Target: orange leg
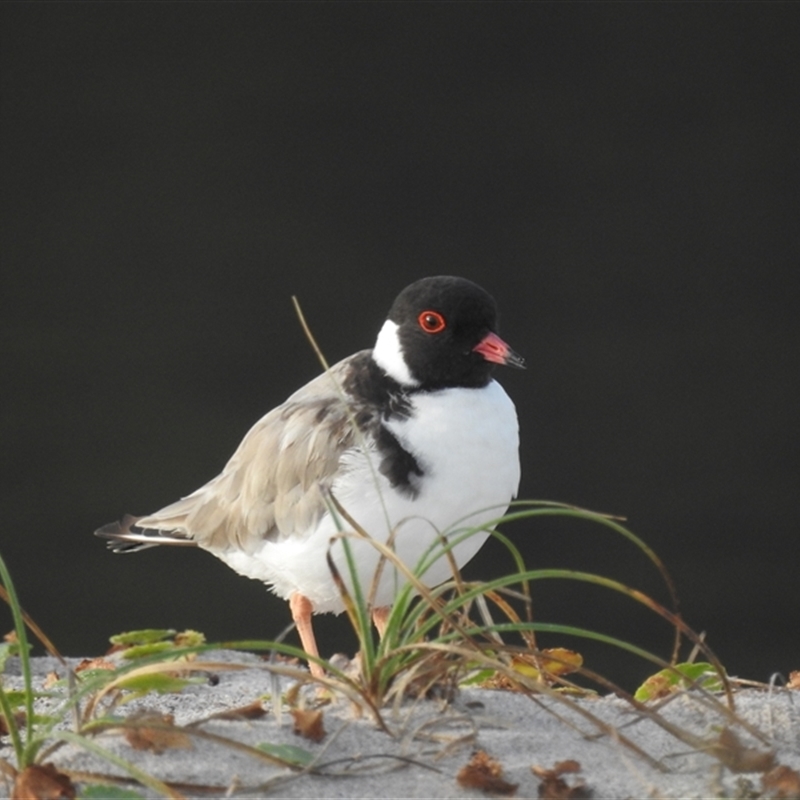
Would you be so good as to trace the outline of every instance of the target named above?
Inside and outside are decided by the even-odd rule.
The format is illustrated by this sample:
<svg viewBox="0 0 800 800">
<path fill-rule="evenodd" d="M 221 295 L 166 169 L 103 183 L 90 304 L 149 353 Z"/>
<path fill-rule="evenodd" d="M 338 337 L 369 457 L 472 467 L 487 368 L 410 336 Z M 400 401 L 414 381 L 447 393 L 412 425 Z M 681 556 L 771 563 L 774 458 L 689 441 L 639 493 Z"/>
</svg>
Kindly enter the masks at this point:
<svg viewBox="0 0 800 800">
<path fill-rule="evenodd" d="M 302 646 L 306 653 L 312 656 L 318 657 L 319 653 L 316 643 L 311 620 L 313 605 L 306 597 L 296 592 L 289 597 L 290 610 L 300 638 Z M 324 669 L 316 662 L 310 661 L 309 668 L 312 676 L 319 678 L 326 676 Z"/>
<path fill-rule="evenodd" d="M 372 618 L 375 626 L 379 633 L 381 640 L 384 637 L 389 615 L 391 610 L 391 606 L 384 606 L 382 607 L 376 607 L 372 609 Z"/>
</svg>

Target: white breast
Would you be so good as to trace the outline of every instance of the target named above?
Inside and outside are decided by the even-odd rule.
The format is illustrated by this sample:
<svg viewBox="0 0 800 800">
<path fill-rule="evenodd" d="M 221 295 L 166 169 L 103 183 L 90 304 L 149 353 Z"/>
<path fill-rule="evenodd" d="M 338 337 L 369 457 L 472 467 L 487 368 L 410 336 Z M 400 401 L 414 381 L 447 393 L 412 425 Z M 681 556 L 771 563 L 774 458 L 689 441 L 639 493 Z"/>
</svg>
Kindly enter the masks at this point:
<svg viewBox="0 0 800 800">
<path fill-rule="evenodd" d="M 403 447 L 413 455 L 424 471 L 416 497 L 397 491 L 377 469 L 382 457 L 371 447 L 366 458 L 362 449 L 348 452 L 342 459 L 340 474 L 332 487 L 336 499 L 371 537 L 385 542 L 393 530 L 395 553 L 413 570 L 427 550 L 439 540 L 438 534 L 482 526 L 502 515 L 517 492 L 520 476 L 517 417 L 512 401 L 495 380 L 480 389 L 455 388 L 413 395 L 413 412 L 408 419 L 391 421 L 388 426 Z M 297 590 L 309 598 L 317 611 L 340 611 L 344 608 L 325 559 L 330 540 L 338 531 L 335 521 L 327 514 L 315 530 L 266 544 L 255 555 L 219 554 L 236 570 L 269 583 L 277 594 L 287 598 Z M 370 543 L 348 537 L 364 594 L 368 595 L 380 555 Z M 375 605 L 390 605 L 403 579 L 385 565 L 375 598 Z M 489 535 L 480 531 L 452 549 L 459 567 L 471 559 Z M 441 558 L 423 575 L 424 584 L 432 586 L 452 577 L 447 558 Z M 340 541 L 330 550 L 341 573 L 348 579 L 348 569 Z"/>
</svg>

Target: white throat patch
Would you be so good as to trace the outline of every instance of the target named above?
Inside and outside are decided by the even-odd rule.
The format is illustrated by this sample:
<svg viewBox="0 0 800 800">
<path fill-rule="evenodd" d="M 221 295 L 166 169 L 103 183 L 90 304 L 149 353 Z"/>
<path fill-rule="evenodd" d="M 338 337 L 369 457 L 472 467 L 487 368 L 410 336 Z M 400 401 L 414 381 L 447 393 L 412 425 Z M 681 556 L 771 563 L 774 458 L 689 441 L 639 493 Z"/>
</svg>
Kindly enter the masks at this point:
<svg viewBox="0 0 800 800">
<path fill-rule="evenodd" d="M 374 361 L 392 378 L 403 385 L 416 386 L 419 382 L 412 376 L 403 356 L 402 350 L 397 332 L 399 326 L 388 319 L 382 327 L 378 335 L 372 354 Z"/>
</svg>

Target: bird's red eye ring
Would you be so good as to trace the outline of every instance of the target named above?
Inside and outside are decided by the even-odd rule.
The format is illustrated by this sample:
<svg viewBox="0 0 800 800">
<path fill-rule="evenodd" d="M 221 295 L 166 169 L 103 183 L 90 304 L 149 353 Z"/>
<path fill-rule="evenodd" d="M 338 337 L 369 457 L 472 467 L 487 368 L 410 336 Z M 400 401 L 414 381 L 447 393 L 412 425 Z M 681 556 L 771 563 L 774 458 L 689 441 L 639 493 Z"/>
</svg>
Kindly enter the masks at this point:
<svg viewBox="0 0 800 800">
<path fill-rule="evenodd" d="M 423 330 L 428 333 L 435 334 L 440 332 L 446 328 L 446 322 L 443 315 L 438 312 L 430 310 L 425 310 L 418 317 L 418 323 Z"/>
</svg>

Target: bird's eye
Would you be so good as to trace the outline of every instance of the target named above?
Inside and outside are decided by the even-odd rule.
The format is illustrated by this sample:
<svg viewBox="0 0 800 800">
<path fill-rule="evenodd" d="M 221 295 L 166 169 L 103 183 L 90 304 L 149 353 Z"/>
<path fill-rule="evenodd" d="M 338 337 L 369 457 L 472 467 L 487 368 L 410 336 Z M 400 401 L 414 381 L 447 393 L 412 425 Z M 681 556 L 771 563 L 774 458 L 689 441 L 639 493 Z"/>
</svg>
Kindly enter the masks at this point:
<svg viewBox="0 0 800 800">
<path fill-rule="evenodd" d="M 425 310 L 418 317 L 418 322 L 420 326 L 425 332 L 433 334 L 441 332 L 446 326 L 446 322 L 443 316 L 438 312 L 430 310 Z"/>
</svg>

